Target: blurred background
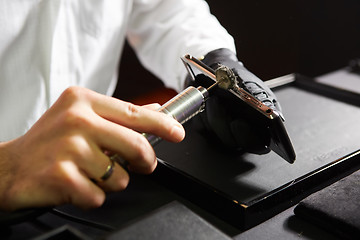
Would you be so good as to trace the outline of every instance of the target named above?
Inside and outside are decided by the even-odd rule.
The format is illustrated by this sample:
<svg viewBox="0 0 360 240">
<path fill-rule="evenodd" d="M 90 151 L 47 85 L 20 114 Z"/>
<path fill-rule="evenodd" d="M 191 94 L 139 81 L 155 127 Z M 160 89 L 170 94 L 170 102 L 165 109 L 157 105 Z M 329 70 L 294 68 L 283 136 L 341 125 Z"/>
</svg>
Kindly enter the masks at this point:
<svg viewBox="0 0 360 240">
<path fill-rule="evenodd" d="M 360 0 L 314 0 L 310 1 L 292 0 L 279 0 L 275 1 L 261 0 L 207 0 L 211 11 L 235 39 L 237 47 L 237 55 L 247 68 L 263 80 L 270 79 L 294 72 L 313 77 L 321 75 L 338 69 L 347 66 L 350 60 L 360 57 Z M 113 96 L 139 104 L 155 102 L 163 103 L 175 94 L 173 90 L 164 88 L 163 83 L 141 66 L 131 48 L 127 45 L 124 50 L 120 67 L 119 83 Z M 131 73 L 135 71 L 137 76 Z"/>
</svg>

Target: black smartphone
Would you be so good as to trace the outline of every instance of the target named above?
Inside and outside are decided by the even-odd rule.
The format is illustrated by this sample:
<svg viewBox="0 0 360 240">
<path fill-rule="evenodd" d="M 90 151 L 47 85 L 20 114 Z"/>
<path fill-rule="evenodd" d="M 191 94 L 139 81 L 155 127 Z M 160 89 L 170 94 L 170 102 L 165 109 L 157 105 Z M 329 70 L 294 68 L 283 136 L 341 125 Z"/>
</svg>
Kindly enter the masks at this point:
<svg viewBox="0 0 360 240">
<path fill-rule="evenodd" d="M 242 105 L 242 111 L 244 111 L 244 116 L 252 119 L 248 120 L 259 126 L 262 131 L 268 131 L 270 138 L 269 145 L 268 147 L 289 163 L 294 163 L 296 156 L 293 146 L 284 124 L 284 119 L 280 113 L 264 104 L 245 90 L 240 87 L 237 87 L 233 89 L 228 89 L 227 97 L 230 98 L 234 111 L 238 110 L 237 104 Z M 215 82 L 217 81 L 214 70 L 196 58 L 188 54 L 181 58 L 190 75 L 194 80 L 198 74 L 203 74 Z"/>
</svg>

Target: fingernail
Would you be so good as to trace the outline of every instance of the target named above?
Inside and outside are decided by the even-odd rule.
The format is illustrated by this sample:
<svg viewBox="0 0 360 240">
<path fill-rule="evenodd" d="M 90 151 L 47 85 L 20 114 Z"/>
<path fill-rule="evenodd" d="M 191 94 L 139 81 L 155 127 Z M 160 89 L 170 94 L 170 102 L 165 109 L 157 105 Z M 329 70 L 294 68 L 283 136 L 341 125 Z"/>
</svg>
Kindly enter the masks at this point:
<svg viewBox="0 0 360 240">
<path fill-rule="evenodd" d="M 175 137 L 177 139 L 181 141 L 185 136 L 185 132 L 183 128 L 177 125 L 173 126 L 173 127 L 171 131 L 171 135 Z"/>
</svg>

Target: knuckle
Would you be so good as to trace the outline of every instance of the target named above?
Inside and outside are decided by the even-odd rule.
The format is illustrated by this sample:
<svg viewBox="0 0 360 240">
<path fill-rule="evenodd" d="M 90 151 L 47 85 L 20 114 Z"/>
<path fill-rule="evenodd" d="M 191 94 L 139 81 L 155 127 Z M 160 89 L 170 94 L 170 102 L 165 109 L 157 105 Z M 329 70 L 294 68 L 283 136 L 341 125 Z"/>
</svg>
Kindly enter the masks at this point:
<svg viewBox="0 0 360 240">
<path fill-rule="evenodd" d="M 47 162 L 46 168 L 56 171 L 65 160 L 74 161 L 79 163 L 85 160 L 86 161 L 93 154 L 92 149 L 91 142 L 81 133 L 73 131 L 67 131 L 66 133 L 59 136 L 54 140 L 53 139 L 50 147 L 49 145 L 44 153 L 44 158 Z"/>
<path fill-rule="evenodd" d="M 85 89 L 77 86 L 71 86 L 64 90 L 61 96 L 63 98 L 69 100 L 75 100 L 79 99 L 84 95 Z"/>
<path fill-rule="evenodd" d="M 50 167 L 46 169 L 47 173 L 52 176 L 52 180 L 54 181 L 55 185 L 61 188 L 64 186 L 68 186 L 68 188 L 73 188 L 77 186 L 77 182 L 76 180 L 70 172 L 74 171 L 75 166 L 74 164 L 69 162 L 57 161 Z"/>
<path fill-rule="evenodd" d="M 138 118 L 140 110 L 140 107 L 135 105 L 131 103 L 128 103 L 125 109 L 125 113 L 126 117 L 130 119 L 134 119 Z"/>
<path fill-rule="evenodd" d="M 86 114 L 84 114 L 82 110 L 75 107 L 73 107 L 65 110 L 62 117 L 62 121 L 64 125 L 66 128 L 64 129 L 73 129 L 92 128 L 93 124 L 90 117 L 87 117 Z"/>
</svg>

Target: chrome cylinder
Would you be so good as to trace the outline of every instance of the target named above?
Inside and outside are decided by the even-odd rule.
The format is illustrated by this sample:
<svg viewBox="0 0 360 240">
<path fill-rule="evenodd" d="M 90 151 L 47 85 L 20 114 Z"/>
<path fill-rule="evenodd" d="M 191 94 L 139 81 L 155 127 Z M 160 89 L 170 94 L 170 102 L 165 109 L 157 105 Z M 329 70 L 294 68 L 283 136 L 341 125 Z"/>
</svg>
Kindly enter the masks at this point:
<svg viewBox="0 0 360 240">
<path fill-rule="evenodd" d="M 203 109 L 205 102 L 209 95 L 207 90 L 201 86 L 197 88 L 191 86 L 186 89 L 164 104 L 158 111 L 166 114 L 172 117 L 179 122 L 183 124 L 196 115 Z M 153 146 L 161 140 L 161 138 L 150 134 L 145 133 L 143 134 L 150 143 Z"/>
</svg>

